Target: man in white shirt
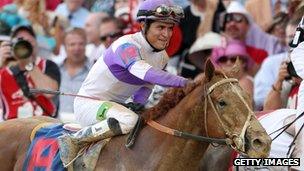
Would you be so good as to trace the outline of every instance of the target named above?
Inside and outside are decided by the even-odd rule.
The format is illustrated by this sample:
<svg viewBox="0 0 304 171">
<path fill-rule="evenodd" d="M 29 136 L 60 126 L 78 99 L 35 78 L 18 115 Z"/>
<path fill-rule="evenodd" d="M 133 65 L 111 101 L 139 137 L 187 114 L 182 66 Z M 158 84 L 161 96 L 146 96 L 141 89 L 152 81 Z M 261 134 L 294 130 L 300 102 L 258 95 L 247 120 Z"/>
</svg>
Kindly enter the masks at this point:
<svg viewBox="0 0 304 171">
<path fill-rule="evenodd" d="M 100 36 L 99 28 L 101 24 L 103 18 L 107 17 L 109 16 L 105 13 L 100 13 L 102 12 L 98 13 L 92 13 L 87 16 L 85 23 L 85 30 L 87 39 L 86 54 L 90 61 L 95 62 L 102 54 L 105 49 L 105 48 L 101 41 L 100 40 L 99 36 Z"/>
<path fill-rule="evenodd" d="M 89 15 L 89 11 L 86 8 L 82 7 L 84 0 L 64 0 L 66 1 L 57 6 L 56 10 L 54 11 L 58 14 L 60 14 L 68 18 L 72 27 L 78 27 L 83 28 L 85 24 L 85 21 L 88 15 Z"/>
<path fill-rule="evenodd" d="M 255 109 L 257 110 L 261 110 L 263 106 L 264 102 L 265 99 L 269 92 L 270 92 L 272 84 L 275 82 L 278 76 L 280 65 L 284 60 L 287 61 L 288 59 L 288 55 L 287 51 L 285 52 L 267 57 L 263 62 L 260 69 L 256 75 L 255 77 L 254 84 L 254 97 Z M 297 26 L 299 20 L 295 18 L 295 19 L 290 20 L 286 28 L 286 42 L 290 42 L 292 39 Z"/>
</svg>

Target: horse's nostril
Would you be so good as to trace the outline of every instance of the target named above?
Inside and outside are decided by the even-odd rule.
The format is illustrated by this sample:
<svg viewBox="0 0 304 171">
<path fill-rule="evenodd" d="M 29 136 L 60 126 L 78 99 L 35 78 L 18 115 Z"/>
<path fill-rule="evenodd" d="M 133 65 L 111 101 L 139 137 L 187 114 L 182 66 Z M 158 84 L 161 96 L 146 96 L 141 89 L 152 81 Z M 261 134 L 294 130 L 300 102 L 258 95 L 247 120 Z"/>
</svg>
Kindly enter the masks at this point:
<svg viewBox="0 0 304 171">
<path fill-rule="evenodd" d="M 262 147 L 263 146 L 263 142 L 258 138 L 253 140 L 252 141 L 252 146 L 256 149 L 258 149 Z"/>
</svg>

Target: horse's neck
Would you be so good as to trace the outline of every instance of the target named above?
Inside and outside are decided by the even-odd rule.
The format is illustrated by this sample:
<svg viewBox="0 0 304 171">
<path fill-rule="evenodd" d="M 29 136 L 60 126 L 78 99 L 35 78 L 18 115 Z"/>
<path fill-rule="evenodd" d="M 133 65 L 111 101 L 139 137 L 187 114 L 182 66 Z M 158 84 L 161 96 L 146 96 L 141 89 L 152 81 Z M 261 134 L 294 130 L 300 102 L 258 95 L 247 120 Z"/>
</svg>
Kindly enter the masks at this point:
<svg viewBox="0 0 304 171">
<path fill-rule="evenodd" d="M 196 167 L 198 162 L 202 156 L 208 144 L 192 140 L 171 136 L 160 132 L 150 127 L 146 135 L 145 136 L 149 137 L 150 141 L 155 143 L 153 147 L 152 153 L 153 159 L 158 164 L 159 168 L 164 169 L 171 169 L 174 165 L 175 169 L 188 168 Z M 181 131 L 191 133 L 197 135 L 201 135 L 202 131 L 203 113 L 197 112 L 198 108 L 194 107 L 199 103 L 200 99 L 195 93 L 201 93 L 202 90 L 195 89 L 198 92 L 193 92 L 182 100 L 176 107 L 172 109 L 163 117 L 157 120 L 161 124 L 168 127 Z M 161 153 L 163 155 L 158 155 Z M 158 157 L 157 159 L 154 157 Z"/>
</svg>

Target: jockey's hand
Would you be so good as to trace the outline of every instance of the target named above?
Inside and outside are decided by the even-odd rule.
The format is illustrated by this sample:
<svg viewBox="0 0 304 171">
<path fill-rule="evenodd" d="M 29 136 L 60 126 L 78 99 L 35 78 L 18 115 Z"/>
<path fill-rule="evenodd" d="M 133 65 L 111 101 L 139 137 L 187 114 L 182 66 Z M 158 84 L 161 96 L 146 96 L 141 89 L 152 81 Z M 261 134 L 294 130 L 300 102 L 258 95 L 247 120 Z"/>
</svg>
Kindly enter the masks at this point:
<svg viewBox="0 0 304 171">
<path fill-rule="evenodd" d="M 140 112 L 140 111 L 144 110 L 144 105 L 138 103 L 130 102 L 126 104 L 124 104 L 124 106 L 133 111 L 136 113 Z"/>
<path fill-rule="evenodd" d="M 186 84 L 184 89 L 183 89 L 185 94 L 187 94 L 191 92 L 196 86 L 197 83 L 192 80 L 188 80 L 188 82 Z"/>
</svg>

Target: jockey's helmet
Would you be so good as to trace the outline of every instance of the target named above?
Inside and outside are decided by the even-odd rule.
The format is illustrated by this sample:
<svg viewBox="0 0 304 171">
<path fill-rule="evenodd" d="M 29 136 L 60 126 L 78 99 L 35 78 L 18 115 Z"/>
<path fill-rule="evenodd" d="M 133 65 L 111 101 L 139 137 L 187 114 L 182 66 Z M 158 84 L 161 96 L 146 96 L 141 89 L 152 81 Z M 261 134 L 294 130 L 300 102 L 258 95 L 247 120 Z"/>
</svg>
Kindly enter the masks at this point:
<svg viewBox="0 0 304 171">
<path fill-rule="evenodd" d="M 138 12 L 137 15 L 137 21 L 143 21 L 152 20 L 168 22 L 179 23 L 181 18 L 184 18 L 184 12 L 182 7 L 176 5 L 171 1 L 173 0 L 144 0 L 139 6 Z"/>
</svg>

